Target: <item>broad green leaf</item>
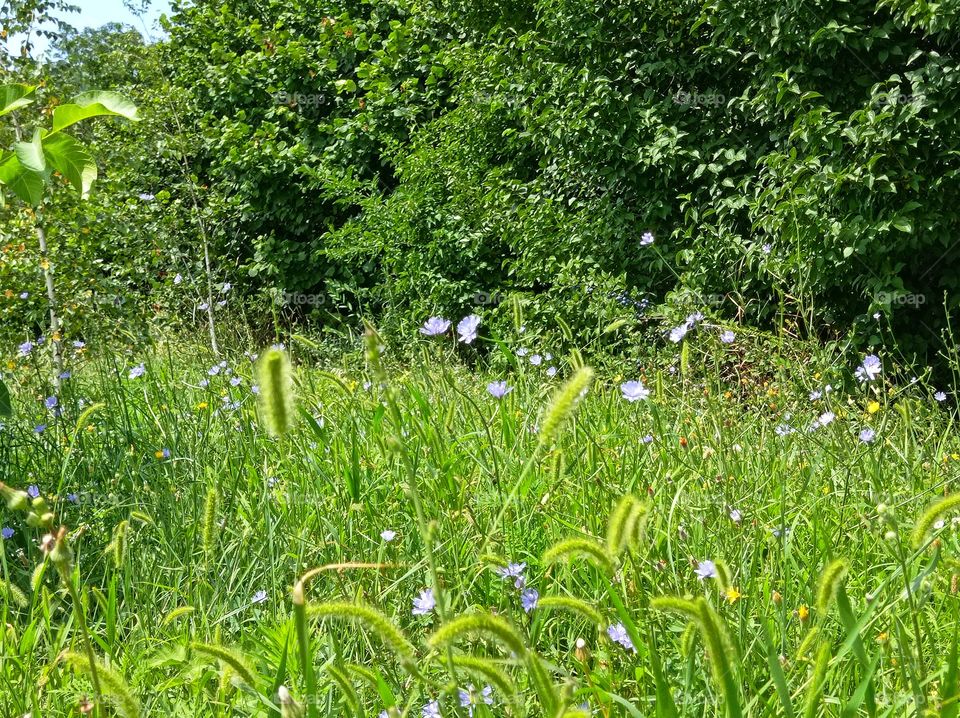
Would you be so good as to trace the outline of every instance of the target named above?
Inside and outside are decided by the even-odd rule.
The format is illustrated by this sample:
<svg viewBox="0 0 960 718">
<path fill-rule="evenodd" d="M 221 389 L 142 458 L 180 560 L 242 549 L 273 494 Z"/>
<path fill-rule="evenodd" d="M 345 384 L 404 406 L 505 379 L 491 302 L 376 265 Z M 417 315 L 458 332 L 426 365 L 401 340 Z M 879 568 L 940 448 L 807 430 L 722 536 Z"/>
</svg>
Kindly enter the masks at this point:
<svg viewBox="0 0 960 718">
<path fill-rule="evenodd" d="M 10 155 L 0 166 L 0 183 L 7 185 L 20 199 L 32 205 L 39 205 L 43 198 L 46 174 L 29 170 L 22 165 L 16 155 Z"/>
<path fill-rule="evenodd" d="M 90 118 L 104 116 L 120 116 L 135 121 L 139 120 L 136 106 L 120 93 L 101 91 L 91 91 L 77 96 L 73 102 L 56 107 L 53 112 L 53 132 L 56 133 L 77 122 Z"/>
<path fill-rule="evenodd" d="M 0 417 L 9 418 L 13 416 L 11 397 L 8 389 L 2 380 L 0 380 Z"/>
<path fill-rule="evenodd" d="M 62 174 L 81 194 L 84 199 L 88 197 L 90 188 L 98 173 L 97 166 L 93 158 L 87 150 L 84 145 L 68 134 L 60 133 L 51 136 L 43 144 L 44 153 L 49 164 Z"/>
<path fill-rule="evenodd" d="M 0 86 L 0 116 L 4 115 L 30 104 L 34 101 L 33 97 L 36 87 L 22 84 L 9 84 Z"/>
<path fill-rule="evenodd" d="M 22 166 L 30 171 L 43 173 L 46 169 L 46 162 L 44 156 L 44 151 L 41 131 L 37 128 L 30 142 L 17 142 L 14 147 L 14 151 Z"/>
<path fill-rule="evenodd" d="M 907 233 L 912 233 L 912 224 L 908 218 L 904 217 L 898 217 L 892 221 L 892 226 L 902 232 Z"/>
</svg>

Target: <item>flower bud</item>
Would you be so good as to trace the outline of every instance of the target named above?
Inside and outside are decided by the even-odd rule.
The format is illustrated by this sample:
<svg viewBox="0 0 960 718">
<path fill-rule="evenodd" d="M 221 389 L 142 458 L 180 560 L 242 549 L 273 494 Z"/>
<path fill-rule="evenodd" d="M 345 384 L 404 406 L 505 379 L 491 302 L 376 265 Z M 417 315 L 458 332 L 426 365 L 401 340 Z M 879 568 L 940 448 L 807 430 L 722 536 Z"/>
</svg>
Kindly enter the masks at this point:
<svg viewBox="0 0 960 718">
<path fill-rule="evenodd" d="M 0 495 L 6 500 L 8 509 L 12 511 L 26 511 L 29 507 L 29 497 L 26 492 L 20 490 L 16 490 L 0 481 Z"/>
<path fill-rule="evenodd" d="M 56 535 L 54 544 L 49 553 L 50 560 L 58 570 L 63 578 L 66 580 L 72 570 L 73 553 L 67 541 L 67 531 L 66 527 L 61 527 Z"/>
<path fill-rule="evenodd" d="M 575 645 L 575 655 L 578 661 L 586 665 L 590 658 L 590 652 L 585 640 L 582 638 L 578 638 Z"/>
<path fill-rule="evenodd" d="M 299 718 L 303 713 L 301 708 L 292 697 L 288 689 L 284 686 L 280 686 L 278 690 L 278 695 L 281 705 L 281 718 Z"/>
</svg>

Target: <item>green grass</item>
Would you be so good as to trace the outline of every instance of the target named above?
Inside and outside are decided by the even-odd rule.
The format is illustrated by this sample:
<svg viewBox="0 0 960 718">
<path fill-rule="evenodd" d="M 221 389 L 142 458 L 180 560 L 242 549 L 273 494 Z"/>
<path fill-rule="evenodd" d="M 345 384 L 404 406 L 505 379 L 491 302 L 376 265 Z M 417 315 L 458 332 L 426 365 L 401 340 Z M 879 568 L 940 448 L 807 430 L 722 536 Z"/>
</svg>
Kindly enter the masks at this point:
<svg viewBox="0 0 960 718">
<path fill-rule="evenodd" d="M 558 358 L 556 379 L 523 360 L 492 373 L 472 370 L 424 339 L 423 358 L 380 369 L 378 352 L 354 350 L 337 367 L 320 362 L 307 344 L 292 344 L 296 401 L 290 430 L 274 415 L 267 433 L 250 390 L 258 367 L 238 351 L 215 377 L 207 372 L 218 361 L 188 342 L 169 342 L 121 359 L 107 351 L 77 358 L 59 394 L 60 418 L 45 409 L 44 363 L 31 356 L 6 375 L 18 413 L 0 432 L 0 480 L 17 490 L 35 484 L 67 534 L 74 560 L 45 556 L 38 543 L 47 530 L 27 526 L 24 512 L 0 508 L 0 524 L 15 531 L 2 545 L 0 696 L 3 716 L 73 716 L 82 697 L 94 695 L 91 652 L 103 695 L 98 715 L 187 716 L 280 715 L 279 687 L 290 691 L 283 715 L 325 715 L 370 716 L 392 706 L 412 717 L 434 699 L 445 715 L 463 715 L 456 689 L 492 685 L 494 705 L 477 707 L 476 715 L 574 715 L 582 702 L 603 716 L 828 716 L 956 714 L 959 546 L 950 511 L 915 523 L 930 504 L 955 488 L 960 462 L 951 406 L 936 404 L 920 383 L 896 385 L 886 374 L 869 388 L 856 384 L 849 366 L 816 369 L 788 356 L 744 374 L 742 350 L 703 339 L 692 342 L 677 375 L 652 362 L 645 380 L 652 398 L 629 404 L 619 392 L 621 378 L 601 371 L 577 406 L 562 406 L 553 442 L 543 442 L 538 429 L 576 359 Z M 515 584 L 495 571 L 509 562 L 525 562 L 526 587 L 538 590 L 542 605 L 525 613 Z M 438 606 L 426 616 L 411 616 L 412 600 L 432 586 Z M 500 401 L 486 393 L 486 382 L 502 378 L 515 388 Z M 806 395 L 829 375 L 836 390 L 814 403 Z M 694 569 L 705 559 L 717 563 L 717 578 L 698 579 Z M 610 624 L 620 624 L 634 651 L 608 639 Z M 828 408 L 837 419 L 813 433 L 806 426 Z M 866 425 L 877 430 L 871 445 L 857 439 Z M 785 420 L 799 429 L 786 437 L 775 431 Z M 129 370 L 142 361 L 147 372 L 131 380 Z"/>
</svg>

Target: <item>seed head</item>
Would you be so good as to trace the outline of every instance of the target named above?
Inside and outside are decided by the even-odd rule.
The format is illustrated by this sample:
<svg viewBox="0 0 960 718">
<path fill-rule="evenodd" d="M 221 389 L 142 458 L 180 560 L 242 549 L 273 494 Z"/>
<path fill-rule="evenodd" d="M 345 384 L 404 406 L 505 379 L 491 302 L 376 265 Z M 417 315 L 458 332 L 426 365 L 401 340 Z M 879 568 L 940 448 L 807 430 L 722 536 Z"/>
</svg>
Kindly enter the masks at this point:
<svg viewBox="0 0 960 718">
<path fill-rule="evenodd" d="M 268 432 L 274 436 L 282 435 L 292 426 L 294 419 L 294 400 L 292 371 L 289 359 L 284 351 L 277 348 L 271 348 L 265 352 L 260 361 L 258 377 L 258 384 L 260 388 L 260 402 L 261 410 Z"/>
<path fill-rule="evenodd" d="M 560 427 L 575 411 L 579 403 L 588 390 L 593 377 L 593 370 L 588 367 L 582 367 L 557 391 L 551 403 L 544 413 L 540 431 L 540 446 L 547 446 L 552 444 Z"/>
</svg>

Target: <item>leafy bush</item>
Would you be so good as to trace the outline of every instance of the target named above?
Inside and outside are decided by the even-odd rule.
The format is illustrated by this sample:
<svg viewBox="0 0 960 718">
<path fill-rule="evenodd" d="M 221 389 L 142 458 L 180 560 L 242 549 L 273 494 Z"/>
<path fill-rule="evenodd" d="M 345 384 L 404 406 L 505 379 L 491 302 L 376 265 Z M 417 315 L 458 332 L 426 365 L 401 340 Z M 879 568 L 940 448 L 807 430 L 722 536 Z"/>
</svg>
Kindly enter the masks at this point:
<svg viewBox="0 0 960 718">
<path fill-rule="evenodd" d="M 429 310 L 462 311 L 477 292 L 536 295 L 581 329 L 596 327 L 575 297 L 584 283 L 615 284 L 660 302 L 680 287 L 708 301 L 718 314 L 761 323 L 779 320 L 826 337 L 856 328 L 863 340 L 877 339 L 871 313 L 882 310 L 915 336 L 917 349 L 937 338 L 940 295 L 956 290 L 953 256 L 957 85 L 952 38 L 954 11 L 917 2 L 767 2 L 624 0 L 612 3 L 549 0 L 476 10 L 459 3 L 417 6 L 393 0 L 326 5 L 285 3 L 180 6 L 171 21 L 170 57 L 179 70 L 176 84 L 195 93 L 206 138 L 195 156 L 195 169 L 217 199 L 225 252 L 264 287 L 328 293 L 340 307 L 384 310 L 409 323 Z M 653 248 L 639 243 L 646 230 L 657 236 Z"/>
</svg>

